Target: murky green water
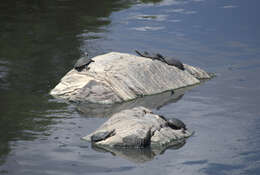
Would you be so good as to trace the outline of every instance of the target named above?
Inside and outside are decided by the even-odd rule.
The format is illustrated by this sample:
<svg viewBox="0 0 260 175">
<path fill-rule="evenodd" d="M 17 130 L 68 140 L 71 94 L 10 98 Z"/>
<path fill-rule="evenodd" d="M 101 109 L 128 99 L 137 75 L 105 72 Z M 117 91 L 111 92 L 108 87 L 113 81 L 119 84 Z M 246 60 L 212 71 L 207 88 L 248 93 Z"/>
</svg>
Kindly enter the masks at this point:
<svg viewBox="0 0 260 175">
<path fill-rule="evenodd" d="M 0 1 L 0 174 L 24 175 L 33 174 L 143 174 L 148 173 L 152 175 L 164 174 L 260 174 L 260 168 L 260 91 L 260 25 L 258 21 L 260 3 L 256 0 L 247 1 L 239 0 L 164 0 L 148 1 L 106 0 L 101 1 L 87 0 L 19 0 Z M 113 51 L 134 53 L 134 49 L 153 51 L 176 56 L 185 63 L 198 66 L 210 72 L 215 72 L 217 77 L 201 85 L 188 90 L 178 92 L 175 96 L 168 99 L 167 94 L 117 106 L 108 107 L 82 106 L 77 106 L 58 101 L 49 96 L 48 92 L 55 86 L 63 75 L 71 69 L 77 59 L 86 51 L 92 56 Z M 151 154 L 150 150 L 145 150 L 111 153 L 92 148 L 90 144 L 79 139 L 99 127 L 112 113 L 140 104 L 146 105 L 155 111 L 168 117 L 174 116 L 183 120 L 189 128 L 195 131 L 195 135 L 188 139 L 185 145 L 167 150 L 160 154 Z"/>
</svg>

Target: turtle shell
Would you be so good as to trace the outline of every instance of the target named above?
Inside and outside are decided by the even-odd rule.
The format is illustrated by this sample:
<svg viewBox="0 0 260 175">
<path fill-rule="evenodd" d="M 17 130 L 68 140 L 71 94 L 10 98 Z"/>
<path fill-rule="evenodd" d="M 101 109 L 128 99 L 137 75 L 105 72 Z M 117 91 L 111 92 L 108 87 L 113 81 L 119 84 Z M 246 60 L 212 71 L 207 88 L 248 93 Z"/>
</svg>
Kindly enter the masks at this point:
<svg viewBox="0 0 260 175">
<path fill-rule="evenodd" d="M 95 133 L 95 134 L 91 136 L 91 141 L 93 142 L 97 142 L 103 140 L 104 140 L 109 137 L 113 135 L 115 131 L 116 130 L 111 130 L 113 131 L 107 131 Z"/>
<path fill-rule="evenodd" d="M 170 127 L 173 129 L 182 129 L 186 130 L 186 125 L 180 120 L 176 118 L 172 118 L 169 120 L 168 121 L 169 128 Z"/>
<path fill-rule="evenodd" d="M 146 51 L 145 51 L 142 53 L 136 50 L 134 51 L 139 55 L 143 57 L 150 58 L 153 60 L 158 60 L 162 62 L 165 62 L 164 58 L 162 57 L 161 56 L 159 53 L 150 53 Z"/>
<path fill-rule="evenodd" d="M 75 69 L 79 71 L 80 71 L 90 64 L 91 62 L 95 62 L 90 58 L 89 59 L 86 55 L 85 57 L 82 57 L 78 59 L 74 66 Z"/>
<path fill-rule="evenodd" d="M 171 65 L 176 67 L 180 69 L 180 70 L 184 70 L 184 66 L 182 62 L 180 60 L 176 59 L 173 57 L 166 57 L 165 60 L 168 65 Z"/>
</svg>

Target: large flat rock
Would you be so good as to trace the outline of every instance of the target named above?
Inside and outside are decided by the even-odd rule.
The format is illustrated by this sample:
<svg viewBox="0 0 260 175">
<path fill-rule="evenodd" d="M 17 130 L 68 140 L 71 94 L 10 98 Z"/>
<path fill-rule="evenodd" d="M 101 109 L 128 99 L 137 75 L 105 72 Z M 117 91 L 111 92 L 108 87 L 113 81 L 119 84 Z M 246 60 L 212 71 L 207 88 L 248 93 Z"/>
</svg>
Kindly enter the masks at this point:
<svg viewBox="0 0 260 175">
<path fill-rule="evenodd" d="M 156 94 L 161 93 L 165 91 L 172 90 L 200 83 L 200 79 L 207 79 L 211 76 L 206 72 L 200 69 L 184 64 L 185 71 L 180 70 L 174 66 L 171 66 L 159 61 L 124 53 L 112 52 L 104 55 L 97 56 L 93 58 L 94 62 L 89 65 L 89 69 L 84 69 L 83 71 L 79 72 L 73 69 L 66 74 L 55 88 L 49 93 L 55 97 L 77 102 L 87 101 L 92 103 L 111 104 L 132 100 L 140 96 Z"/>
<path fill-rule="evenodd" d="M 191 133 L 185 127 L 179 128 L 175 128 L 175 125 L 171 124 L 171 121 L 165 118 L 154 113 L 148 109 L 143 107 L 136 107 L 136 108 L 125 110 L 115 114 L 106 121 L 102 126 L 92 133 L 82 139 L 89 141 L 98 146 L 107 147 L 115 147 L 140 148 L 144 148 L 149 146 L 153 148 L 164 148 L 174 144 L 178 143 L 191 135 Z"/>
</svg>

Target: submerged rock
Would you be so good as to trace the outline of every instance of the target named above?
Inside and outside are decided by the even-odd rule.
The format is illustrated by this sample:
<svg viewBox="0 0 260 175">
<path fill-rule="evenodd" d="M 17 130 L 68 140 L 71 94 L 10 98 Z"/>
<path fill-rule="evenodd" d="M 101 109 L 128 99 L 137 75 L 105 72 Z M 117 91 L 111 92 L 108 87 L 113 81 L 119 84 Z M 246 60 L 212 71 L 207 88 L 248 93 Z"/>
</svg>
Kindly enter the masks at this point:
<svg viewBox="0 0 260 175">
<path fill-rule="evenodd" d="M 165 117 L 160 116 L 153 113 L 148 109 L 143 107 L 137 107 L 129 110 L 125 110 L 115 114 L 110 118 L 98 129 L 94 132 L 83 138 L 84 139 L 91 142 L 95 145 L 105 147 L 116 147 L 139 148 L 144 148 L 150 146 L 153 148 L 159 147 L 164 148 L 179 143 L 192 134 L 186 128 L 186 126 L 183 128 L 178 127 L 177 129 L 170 126 L 174 123 L 170 123 Z"/>
<path fill-rule="evenodd" d="M 184 64 L 185 72 L 173 66 L 168 65 L 160 61 L 123 53 L 112 52 L 107 54 L 102 55 L 91 58 L 94 62 L 88 65 L 88 69 L 84 69 L 80 72 L 74 69 L 70 71 L 62 78 L 60 83 L 49 93 L 55 97 L 77 102 L 85 101 L 94 103 L 109 104 L 117 103 L 131 100 L 140 96 L 156 94 L 166 91 L 188 86 L 200 83 L 200 79 L 206 79 L 210 78 L 210 75 L 201 69 Z"/>
</svg>

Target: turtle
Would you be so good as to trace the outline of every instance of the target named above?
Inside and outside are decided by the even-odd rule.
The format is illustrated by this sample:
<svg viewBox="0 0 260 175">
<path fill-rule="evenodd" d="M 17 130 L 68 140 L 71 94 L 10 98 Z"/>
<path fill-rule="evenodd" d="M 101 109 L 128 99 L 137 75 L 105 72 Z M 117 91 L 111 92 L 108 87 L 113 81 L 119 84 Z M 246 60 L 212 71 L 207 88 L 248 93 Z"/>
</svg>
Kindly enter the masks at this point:
<svg viewBox="0 0 260 175">
<path fill-rule="evenodd" d="M 104 140 L 109 137 L 110 137 L 115 134 L 115 129 L 112 129 L 114 130 L 101 132 L 96 133 L 91 136 L 91 141 L 94 142 L 100 142 L 98 141 Z"/>
<path fill-rule="evenodd" d="M 84 54 L 86 55 L 78 59 L 74 66 L 75 69 L 79 72 L 81 72 L 85 67 L 86 69 L 88 65 L 92 62 L 94 62 L 94 60 L 90 58 L 89 58 L 87 53 Z"/>
<path fill-rule="evenodd" d="M 136 50 L 135 51 L 136 53 L 142 57 L 151 58 L 153 60 L 158 60 L 164 62 L 166 61 L 164 59 L 159 53 L 151 54 L 146 51 L 145 51 L 142 53 Z"/>
<path fill-rule="evenodd" d="M 163 59 L 164 61 L 165 59 L 165 63 L 168 63 L 166 64 L 174 66 L 178 68 L 179 68 L 179 69 L 184 71 L 185 69 L 183 63 L 179 60 L 173 57 L 165 57 L 160 54 L 156 54 Z"/>
<path fill-rule="evenodd" d="M 168 126 L 173 129 L 177 130 L 182 129 L 187 130 L 186 125 L 180 120 L 176 118 L 173 118 L 169 119 L 169 120 L 164 117 L 165 116 L 159 115 L 159 117 L 166 121 Z"/>
<path fill-rule="evenodd" d="M 158 60 L 163 62 L 169 65 L 174 66 L 184 71 L 185 70 L 184 67 L 183 63 L 179 60 L 173 57 L 166 57 L 162 55 L 159 53 L 153 54 L 149 54 L 149 53 L 145 51 L 144 53 L 140 53 L 139 51 L 135 50 L 136 53 L 141 56 L 144 57 L 150 58 L 154 60 Z"/>
<path fill-rule="evenodd" d="M 178 129 L 182 129 L 187 130 L 186 125 L 180 120 L 176 118 L 172 118 L 168 120 L 168 123 L 167 123 L 170 128 L 180 130 Z"/>
</svg>

